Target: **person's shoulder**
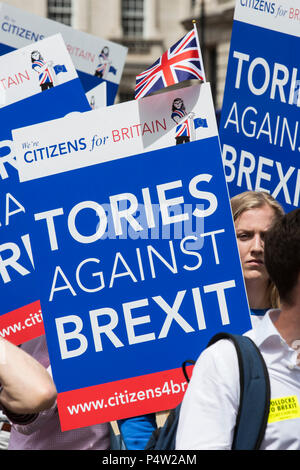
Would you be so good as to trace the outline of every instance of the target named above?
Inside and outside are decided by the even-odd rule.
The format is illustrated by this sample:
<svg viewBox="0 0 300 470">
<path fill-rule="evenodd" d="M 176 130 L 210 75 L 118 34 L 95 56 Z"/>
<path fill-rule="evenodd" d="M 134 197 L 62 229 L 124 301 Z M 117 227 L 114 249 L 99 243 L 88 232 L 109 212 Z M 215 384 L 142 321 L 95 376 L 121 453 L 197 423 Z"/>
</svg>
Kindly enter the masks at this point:
<svg viewBox="0 0 300 470">
<path fill-rule="evenodd" d="M 218 354 L 222 353 L 231 354 L 235 351 L 235 347 L 233 341 L 229 338 L 230 339 L 224 338 L 222 338 L 206 348 L 205 351 L 209 352 L 211 354 Z"/>
<path fill-rule="evenodd" d="M 226 368 L 230 364 L 237 358 L 236 349 L 233 343 L 230 339 L 221 339 L 205 348 L 200 355 L 198 361 L 207 363 L 218 365 L 218 367 L 223 367 L 225 363 Z"/>
<path fill-rule="evenodd" d="M 212 383 L 226 384 L 230 387 L 234 384 L 238 383 L 239 372 L 238 359 L 235 346 L 230 339 L 221 339 L 209 346 L 202 351 L 194 367 L 193 371 L 192 380 L 200 381 L 207 384 Z"/>
</svg>

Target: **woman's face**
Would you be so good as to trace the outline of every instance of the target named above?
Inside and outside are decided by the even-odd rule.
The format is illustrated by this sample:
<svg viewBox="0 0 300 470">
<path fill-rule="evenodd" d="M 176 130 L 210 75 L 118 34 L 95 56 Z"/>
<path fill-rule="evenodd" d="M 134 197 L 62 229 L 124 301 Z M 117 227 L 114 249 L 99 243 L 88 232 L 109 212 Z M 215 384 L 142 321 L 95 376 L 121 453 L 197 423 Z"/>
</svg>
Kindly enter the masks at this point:
<svg viewBox="0 0 300 470">
<path fill-rule="evenodd" d="M 182 101 L 180 100 L 175 100 L 173 103 L 173 104 L 176 109 L 180 109 L 182 105 Z"/>
<path fill-rule="evenodd" d="M 245 282 L 256 279 L 256 280 L 260 280 L 264 283 L 268 281 L 269 277 L 264 264 L 264 239 L 265 233 L 271 225 L 274 217 L 274 211 L 269 205 L 265 204 L 264 206 L 244 211 L 235 221 L 235 227 L 239 252 L 244 276 Z"/>
<path fill-rule="evenodd" d="M 40 56 L 40 53 L 38 52 L 33 52 L 32 55 L 33 60 L 38 60 Z"/>
</svg>

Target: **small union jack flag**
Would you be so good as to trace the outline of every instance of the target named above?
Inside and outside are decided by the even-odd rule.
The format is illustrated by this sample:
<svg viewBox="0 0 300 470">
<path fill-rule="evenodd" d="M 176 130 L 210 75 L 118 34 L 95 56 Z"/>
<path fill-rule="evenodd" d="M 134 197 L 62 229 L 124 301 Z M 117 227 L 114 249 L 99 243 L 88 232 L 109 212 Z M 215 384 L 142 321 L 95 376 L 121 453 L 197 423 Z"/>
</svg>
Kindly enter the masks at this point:
<svg viewBox="0 0 300 470">
<path fill-rule="evenodd" d="M 201 53 L 197 40 L 197 32 L 194 28 L 160 57 L 156 62 L 145 71 L 136 76 L 135 99 L 146 96 L 146 95 L 162 88 L 167 87 L 185 80 L 194 79 L 205 81 Z"/>
<path fill-rule="evenodd" d="M 50 70 L 48 67 L 46 68 L 42 71 L 42 66 L 43 68 L 46 64 L 46 62 L 41 59 L 37 60 L 35 60 L 32 64 L 32 69 L 39 73 L 39 83 L 40 85 L 44 83 L 53 82 L 53 78 Z"/>
<path fill-rule="evenodd" d="M 186 136 L 191 137 L 191 131 L 189 121 L 187 118 L 183 123 L 176 127 L 175 137 Z"/>
<path fill-rule="evenodd" d="M 184 120 L 182 119 L 186 116 L 187 116 L 185 112 L 179 109 L 174 110 L 174 111 L 171 116 L 175 121 L 175 122 L 179 122 L 174 118 L 178 117 L 181 122 L 176 128 L 176 137 L 183 136 L 191 136 L 191 134 L 189 122 L 188 117 Z"/>
</svg>

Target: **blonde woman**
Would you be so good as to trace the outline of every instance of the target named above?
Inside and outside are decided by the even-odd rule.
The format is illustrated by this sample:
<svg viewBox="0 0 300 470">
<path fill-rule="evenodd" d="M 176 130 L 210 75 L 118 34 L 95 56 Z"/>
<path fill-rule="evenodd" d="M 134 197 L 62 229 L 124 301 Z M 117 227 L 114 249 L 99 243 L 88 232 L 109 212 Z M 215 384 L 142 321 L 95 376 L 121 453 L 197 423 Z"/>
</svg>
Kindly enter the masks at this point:
<svg viewBox="0 0 300 470">
<path fill-rule="evenodd" d="M 270 279 L 265 266 L 264 259 L 264 240 L 265 232 L 284 215 L 284 211 L 281 205 L 269 194 L 265 192 L 247 191 L 233 197 L 231 200 L 231 206 L 236 232 L 238 246 L 248 299 L 252 316 L 262 317 L 269 308 L 275 308 L 279 307 L 279 297 L 276 289 Z"/>
</svg>

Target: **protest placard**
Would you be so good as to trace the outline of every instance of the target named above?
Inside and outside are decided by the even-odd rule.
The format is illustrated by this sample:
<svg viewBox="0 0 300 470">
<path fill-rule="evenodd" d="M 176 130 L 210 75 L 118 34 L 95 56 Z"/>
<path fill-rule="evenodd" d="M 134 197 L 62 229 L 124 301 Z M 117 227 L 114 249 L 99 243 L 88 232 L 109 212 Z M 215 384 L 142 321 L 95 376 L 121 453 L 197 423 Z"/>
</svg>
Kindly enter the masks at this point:
<svg viewBox="0 0 300 470">
<path fill-rule="evenodd" d="M 0 315 L 0 334 L 16 344 L 23 342 L 43 333 L 43 324 L 34 268 L 34 261 L 30 247 L 30 203 L 24 203 L 19 181 L 11 132 L 13 128 L 63 117 L 72 112 L 86 112 L 90 107 L 72 61 L 60 34 L 58 34 L 0 57 L 0 88 L 1 92 L 0 115 L 1 122 L 0 135 L 0 178 L 1 196 L 0 205 L 0 230 L 1 234 L 0 253 L 0 292 L 1 296 Z M 10 263 L 14 265 L 14 271 L 9 267 Z"/>
<path fill-rule="evenodd" d="M 300 13 L 299 4 L 294 0 L 285 0 L 281 2 L 269 1 L 258 2 L 245 0 L 237 0 L 236 4 L 220 128 L 220 137 L 227 182 L 231 196 L 246 190 L 261 190 L 270 193 L 289 211 L 299 206 L 300 184 L 300 168 L 299 164 L 300 138 L 299 130 L 300 82 L 299 61 L 296 52 L 299 48 L 300 38 Z"/>
<path fill-rule="evenodd" d="M 106 82 L 102 82 L 102 83 L 93 88 L 86 93 L 86 96 L 89 102 L 90 106 L 92 110 L 107 106 L 107 91 Z"/>
<path fill-rule="evenodd" d="M 202 84 L 82 114 L 63 126 L 61 120 L 13 131 L 24 196 L 30 202 L 34 218 L 31 249 L 36 260 L 47 341 L 53 375 L 58 392 L 58 405 L 62 431 L 175 407 L 182 398 L 187 385 L 180 367 L 184 359 L 196 359 L 214 333 L 221 330 L 241 333 L 249 329 L 251 325 L 222 162 L 214 112 L 209 84 Z M 179 99 L 184 103 L 195 141 L 175 146 L 180 124 L 174 121 L 174 100 L 179 107 Z M 27 146 L 34 137 L 37 147 Z"/>
<path fill-rule="evenodd" d="M 75 29 L 71 27 L 49 19 L 35 15 L 23 10 L 7 4 L 4 2 L 0 2 L 0 55 L 25 46 L 36 41 L 39 41 L 54 34 L 61 33 L 86 93 L 101 83 L 106 83 L 107 87 L 107 102 L 110 106 L 114 102 L 122 74 L 127 54 L 127 48 L 121 45 Z"/>
<path fill-rule="evenodd" d="M 22 158 L 18 158 L 18 168 L 20 181 L 24 181 L 51 175 L 74 169 L 125 157 L 174 145 L 181 139 L 197 140 L 214 136 L 217 131 L 214 125 L 214 115 L 210 106 L 209 95 L 202 92 L 200 87 L 192 87 L 185 91 L 181 90 L 170 95 L 163 94 L 158 98 L 152 101 L 125 102 L 119 107 L 112 106 L 98 109 L 93 112 L 82 113 L 71 117 L 67 120 L 57 121 L 56 125 L 45 122 L 38 127 L 39 135 L 35 135 L 37 128 L 33 126 L 18 130 L 18 140 L 22 140 L 22 147 L 25 151 Z M 59 144 L 66 141 L 67 149 L 60 150 Z M 177 117 L 182 115 L 182 109 L 186 109 L 180 122 Z M 202 109 L 198 104 L 201 96 Z M 81 129 L 85 130 L 84 134 L 80 134 Z M 39 136 L 42 132 L 42 141 Z M 70 158 L 63 157 L 68 154 Z"/>
</svg>

